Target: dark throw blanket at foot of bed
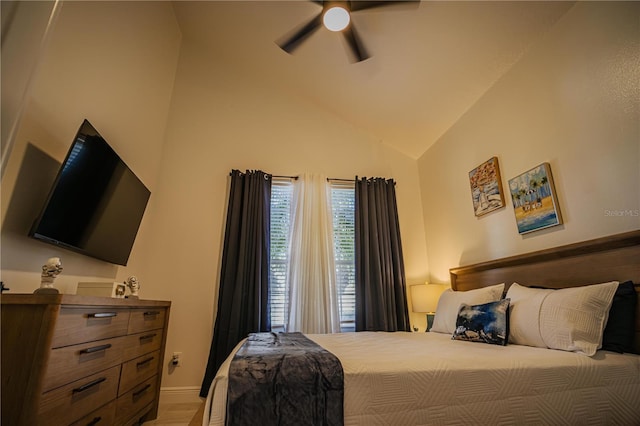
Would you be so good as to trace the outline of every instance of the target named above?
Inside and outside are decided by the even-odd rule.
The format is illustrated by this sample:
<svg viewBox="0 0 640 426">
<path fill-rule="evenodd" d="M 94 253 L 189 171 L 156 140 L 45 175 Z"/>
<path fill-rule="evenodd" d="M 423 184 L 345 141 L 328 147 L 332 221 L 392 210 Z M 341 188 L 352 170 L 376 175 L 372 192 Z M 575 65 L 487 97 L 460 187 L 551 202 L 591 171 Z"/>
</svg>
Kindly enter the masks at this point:
<svg viewBox="0 0 640 426">
<path fill-rule="evenodd" d="M 246 425 L 343 425 L 343 416 L 344 381 L 342 368 L 339 359 L 300 333 L 252 333 L 238 351 L 230 363 L 226 422 L 228 426 Z"/>
</svg>

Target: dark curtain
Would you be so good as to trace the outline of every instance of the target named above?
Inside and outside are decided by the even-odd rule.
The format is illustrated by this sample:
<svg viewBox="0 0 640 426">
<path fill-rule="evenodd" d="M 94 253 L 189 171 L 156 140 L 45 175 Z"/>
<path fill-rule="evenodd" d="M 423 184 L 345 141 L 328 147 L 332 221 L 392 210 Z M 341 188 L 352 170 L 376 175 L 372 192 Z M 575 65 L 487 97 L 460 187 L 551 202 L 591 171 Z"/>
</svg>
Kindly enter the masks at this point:
<svg viewBox="0 0 640 426">
<path fill-rule="evenodd" d="M 406 296 L 406 282 L 397 210 L 394 181 L 381 178 L 361 179 L 356 178 L 355 189 L 355 229 L 356 311 L 356 331 L 411 331 Z"/>
<path fill-rule="evenodd" d="M 244 174 L 234 169 L 231 174 L 231 181 L 223 250 L 219 290 L 217 314 L 208 362 L 200 393 L 200 397 L 206 397 L 213 379 L 218 369 L 237 344 L 251 332 L 271 331 L 268 297 L 270 225 L 271 176 L 261 171 L 248 171 Z"/>
</svg>

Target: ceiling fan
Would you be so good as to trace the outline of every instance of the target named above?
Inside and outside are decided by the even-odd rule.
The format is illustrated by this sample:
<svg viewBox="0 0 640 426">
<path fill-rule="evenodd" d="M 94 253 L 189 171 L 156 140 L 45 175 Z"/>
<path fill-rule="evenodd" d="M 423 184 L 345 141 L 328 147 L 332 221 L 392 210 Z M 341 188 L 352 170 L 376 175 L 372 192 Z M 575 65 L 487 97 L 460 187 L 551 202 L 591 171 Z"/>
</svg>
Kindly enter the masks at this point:
<svg viewBox="0 0 640 426">
<path fill-rule="evenodd" d="M 374 8 L 403 5 L 412 5 L 417 6 L 421 0 L 370 1 L 329 1 L 309 0 L 323 7 L 322 11 L 305 24 L 296 29 L 290 34 L 285 36 L 275 43 L 285 51 L 291 53 L 296 49 L 311 35 L 323 25 L 330 31 L 338 32 L 342 32 L 350 51 L 356 62 L 364 61 L 370 57 L 351 20 L 351 13 Z"/>
</svg>

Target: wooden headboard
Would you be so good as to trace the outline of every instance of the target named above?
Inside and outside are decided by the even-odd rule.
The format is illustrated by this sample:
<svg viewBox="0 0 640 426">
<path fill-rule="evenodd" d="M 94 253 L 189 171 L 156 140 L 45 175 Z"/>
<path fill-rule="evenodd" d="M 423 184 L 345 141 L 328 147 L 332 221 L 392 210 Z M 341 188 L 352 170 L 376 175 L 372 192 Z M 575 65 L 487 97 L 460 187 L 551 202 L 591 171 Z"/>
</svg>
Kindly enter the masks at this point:
<svg viewBox="0 0 640 426">
<path fill-rule="evenodd" d="M 622 282 L 629 280 L 634 282 L 638 299 L 635 330 L 636 335 L 635 344 L 636 352 L 640 354 L 640 230 L 629 232 L 510 257 L 450 269 L 451 286 L 453 290 L 463 291 L 505 282 L 505 290 L 514 282 L 527 286 L 536 286 L 550 288 L 561 288 L 581 286 L 616 280 Z"/>
</svg>

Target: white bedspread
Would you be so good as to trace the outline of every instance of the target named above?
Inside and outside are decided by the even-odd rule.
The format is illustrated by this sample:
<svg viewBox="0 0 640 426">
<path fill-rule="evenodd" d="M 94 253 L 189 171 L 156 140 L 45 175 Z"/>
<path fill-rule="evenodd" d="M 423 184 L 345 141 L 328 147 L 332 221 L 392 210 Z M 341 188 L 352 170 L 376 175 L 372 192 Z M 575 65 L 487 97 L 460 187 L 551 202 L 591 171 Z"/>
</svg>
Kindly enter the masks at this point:
<svg viewBox="0 0 640 426">
<path fill-rule="evenodd" d="M 360 332 L 307 336 L 337 356 L 342 364 L 345 377 L 345 425 L 494 425 L 498 424 L 573 425 L 640 425 L 640 356 L 600 351 L 593 357 L 561 351 L 515 345 L 500 346 L 452 340 L 449 334 L 429 333 L 408 333 Z M 213 382 L 206 404 L 203 425 L 224 425 L 228 366 L 231 356 L 222 366 Z"/>
</svg>

